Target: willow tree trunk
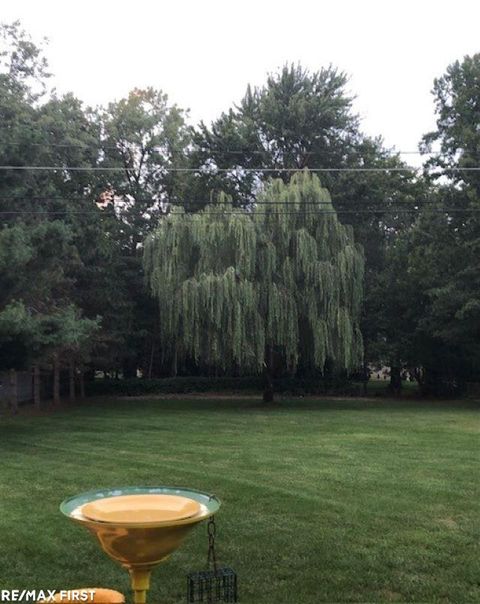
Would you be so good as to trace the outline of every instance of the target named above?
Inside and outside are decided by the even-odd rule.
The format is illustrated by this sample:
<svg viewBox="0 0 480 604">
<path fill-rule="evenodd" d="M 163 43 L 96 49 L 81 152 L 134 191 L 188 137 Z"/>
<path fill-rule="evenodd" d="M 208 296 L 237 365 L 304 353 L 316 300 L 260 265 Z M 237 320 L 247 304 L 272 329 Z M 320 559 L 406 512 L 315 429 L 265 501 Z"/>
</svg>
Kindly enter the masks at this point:
<svg viewBox="0 0 480 604">
<path fill-rule="evenodd" d="M 267 345 L 266 348 L 265 359 L 264 386 L 263 401 L 266 403 L 270 403 L 274 401 L 274 386 L 273 382 L 274 364 L 273 345 Z"/>
<path fill-rule="evenodd" d="M 154 341 L 152 340 L 150 351 L 150 357 L 148 371 L 148 379 L 151 379 L 152 377 L 153 368 L 154 352 Z"/>
<path fill-rule="evenodd" d="M 402 386 L 401 374 L 401 370 L 400 366 L 392 365 L 390 369 L 390 383 L 388 388 L 390 393 L 396 396 L 400 395 Z"/>
<path fill-rule="evenodd" d="M 9 377 L 10 387 L 10 408 L 13 414 L 18 414 L 18 384 L 17 373 L 15 369 L 11 369 Z"/>
<path fill-rule="evenodd" d="M 70 402 L 73 403 L 75 402 L 75 365 L 72 359 L 69 364 L 69 394 Z"/>
<path fill-rule="evenodd" d="M 176 346 L 175 346 L 173 354 L 172 363 L 172 370 L 171 368 L 172 377 L 176 377 L 177 375 L 178 368 L 177 357 L 177 350 Z"/>
<path fill-rule="evenodd" d="M 37 410 L 39 410 L 41 405 L 40 392 L 41 383 L 40 380 L 40 370 L 39 366 L 35 364 L 33 367 L 33 389 L 34 405 Z"/>
<path fill-rule="evenodd" d="M 55 406 L 60 405 L 60 371 L 58 355 L 56 352 L 53 357 L 53 402 Z"/>
</svg>

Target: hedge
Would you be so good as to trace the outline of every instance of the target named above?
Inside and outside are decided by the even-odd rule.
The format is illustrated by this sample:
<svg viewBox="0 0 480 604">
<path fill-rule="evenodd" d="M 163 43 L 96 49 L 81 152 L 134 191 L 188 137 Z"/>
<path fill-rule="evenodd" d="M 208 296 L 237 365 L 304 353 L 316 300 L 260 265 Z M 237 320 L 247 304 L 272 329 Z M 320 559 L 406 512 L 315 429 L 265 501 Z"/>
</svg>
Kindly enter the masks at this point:
<svg viewBox="0 0 480 604">
<path fill-rule="evenodd" d="M 195 377 L 182 377 L 155 379 L 144 379 L 140 378 L 126 379 L 98 379 L 86 384 L 87 394 L 94 395 L 137 396 L 155 394 L 173 394 L 219 392 L 244 392 L 257 393 L 263 391 L 263 380 L 262 376 L 222 377 Z M 342 380 L 322 380 L 311 378 L 306 379 L 294 378 L 280 378 L 273 381 L 276 393 L 297 395 L 312 394 L 331 394 L 353 396 L 360 396 L 362 392 L 362 385 L 357 382 Z"/>
</svg>

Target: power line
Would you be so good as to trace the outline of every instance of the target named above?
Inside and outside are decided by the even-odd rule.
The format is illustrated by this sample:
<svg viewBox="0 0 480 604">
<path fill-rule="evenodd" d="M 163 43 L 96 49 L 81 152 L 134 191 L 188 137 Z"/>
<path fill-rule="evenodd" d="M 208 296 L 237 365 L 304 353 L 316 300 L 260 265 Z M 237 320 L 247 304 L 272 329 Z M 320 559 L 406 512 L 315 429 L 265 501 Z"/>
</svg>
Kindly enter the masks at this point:
<svg viewBox="0 0 480 604">
<path fill-rule="evenodd" d="M 194 148 L 194 151 L 215 154 L 221 153 L 237 155 L 251 154 L 252 155 L 266 155 L 277 152 L 292 154 L 298 154 L 304 156 L 337 156 L 342 153 L 327 150 L 309 151 L 287 151 L 280 149 L 266 149 L 262 150 L 238 149 L 210 149 Z M 60 148 L 83 149 L 87 150 L 91 149 L 100 151 L 105 150 L 109 150 L 122 151 L 117 145 L 105 145 L 101 143 L 97 145 L 68 143 L 36 142 L 21 142 L 15 141 L 13 142 L 0 140 L 0 143 L 10 146 L 45 147 Z M 400 150 L 390 149 L 383 149 L 383 151 L 391 153 L 393 155 L 435 155 L 441 151 Z M 148 151 L 164 151 L 164 147 L 156 145 L 147 148 Z M 351 155 L 355 155 L 354 151 Z"/>
<path fill-rule="evenodd" d="M 334 156 L 343 155 L 342 151 L 335 152 L 326 150 L 310 151 L 287 151 L 289 150 L 279 149 L 251 150 L 246 149 L 242 150 L 216 149 L 196 149 L 196 151 L 207 153 L 244 154 L 264 155 L 277 152 L 287 154 L 293 154 L 312 156 L 321 156 L 326 155 Z M 390 158 L 395 155 L 431 155 L 441 152 L 439 151 L 430 151 L 408 150 L 404 151 L 385 148 L 380 151 L 393 154 L 387 158 Z M 357 155 L 361 157 L 361 153 L 352 150 L 352 156 Z"/>
<path fill-rule="evenodd" d="M 159 167 L 162 172 L 196 173 L 201 173 L 207 175 L 213 175 L 216 173 L 229 173 L 233 172 L 242 173 L 290 173 L 301 172 L 303 168 L 251 168 L 238 166 L 230 168 L 208 168 L 206 167 L 194 168 L 187 167 L 183 168 L 177 167 L 173 168 Z M 123 172 L 130 170 L 124 167 L 92 166 L 87 167 L 75 166 L 22 166 L 0 165 L 0 170 L 25 171 L 62 171 L 103 172 Z M 419 167 L 356 167 L 314 168 L 305 168 L 312 173 L 347 172 L 417 172 L 424 169 Z M 446 171 L 480 171 L 480 167 L 453 167 L 444 169 Z"/>
<path fill-rule="evenodd" d="M 128 203 L 144 202 L 154 204 L 164 204 L 170 207 L 213 206 L 221 207 L 221 203 L 215 204 L 207 201 L 195 200 L 188 201 L 185 205 L 169 202 L 165 202 L 159 199 L 138 197 L 130 200 L 125 198 L 102 201 L 99 197 L 52 197 L 36 196 L 32 197 L 18 196 L 0 196 L 0 201 L 38 202 L 63 202 L 74 203 L 78 202 L 97 203 L 101 204 Z M 310 202 L 258 200 L 241 206 L 231 206 L 238 209 L 242 207 L 249 207 L 261 205 L 266 206 L 296 206 L 300 208 L 304 206 L 331 205 L 340 205 L 345 202 L 337 199 L 335 203 L 331 201 L 314 201 Z M 413 207 L 428 204 L 438 204 L 438 200 L 430 199 L 412 201 L 407 199 L 384 199 L 380 200 L 360 199 L 356 203 L 369 204 L 396 204 L 405 205 L 409 204 Z"/>
<path fill-rule="evenodd" d="M 258 216 L 270 216 L 291 215 L 296 214 L 304 216 L 304 215 L 355 214 L 413 214 L 421 215 L 418 209 L 404 210 L 395 210 L 390 208 L 388 209 L 348 210 L 319 210 L 315 212 L 310 210 L 306 212 L 295 211 L 279 212 L 258 212 L 254 211 L 250 212 L 246 211 L 216 212 L 210 211 L 198 213 L 175 214 L 169 213 L 161 214 L 159 218 L 163 217 L 176 216 L 194 217 L 199 215 L 204 216 L 229 216 L 234 215 L 249 216 L 253 217 Z M 34 210 L 7 210 L 5 211 L 0 211 L 0 215 L 67 215 L 71 214 L 76 215 L 101 215 L 101 210 L 62 210 L 54 211 L 48 210 L 44 211 Z M 458 208 L 446 209 L 434 208 L 429 210 L 430 213 L 446 214 L 455 213 L 480 213 L 480 208 L 468 208 L 462 209 Z"/>
</svg>

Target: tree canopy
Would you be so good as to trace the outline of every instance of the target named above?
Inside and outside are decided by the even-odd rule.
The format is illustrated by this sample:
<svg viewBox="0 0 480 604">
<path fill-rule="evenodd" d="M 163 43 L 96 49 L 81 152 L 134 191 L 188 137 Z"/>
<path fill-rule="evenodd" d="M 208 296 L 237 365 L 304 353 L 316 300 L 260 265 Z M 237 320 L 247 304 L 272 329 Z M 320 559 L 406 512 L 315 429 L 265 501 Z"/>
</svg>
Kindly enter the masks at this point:
<svg viewBox="0 0 480 604">
<path fill-rule="evenodd" d="M 358 323 L 362 296 L 363 274 L 363 255 L 353 241 L 353 232 L 338 221 L 329 196 L 317 177 L 306 171 L 294 176 L 288 185 L 277 179 L 268 184 L 252 211 L 238 211 L 225 196 L 198 213 L 190 214 L 177 210 L 162 220 L 157 230 L 148 239 L 145 247 L 144 264 L 153 295 L 158 299 L 160 311 L 160 338 L 163 347 L 173 349 L 179 363 L 191 357 L 204 365 L 243 372 L 260 371 L 265 366 L 272 372 L 272 354 L 277 353 L 290 371 L 295 371 L 300 359 L 305 363 L 323 369 L 328 358 L 340 368 L 350 371 L 359 366 L 362 358 L 362 341 Z"/>
<path fill-rule="evenodd" d="M 0 26 L 0 164 L 23 169 L 0 171 L 0 354 L 2 367 L 12 369 L 40 363 L 50 369 L 52 356 L 89 361 L 90 371 L 125 377 L 217 372 L 282 371 L 301 375 L 329 370 L 330 365 L 348 371 L 358 366 L 363 342 L 365 376 L 370 363 L 388 365 L 399 386 L 401 368 L 410 367 L 426 387 L 439 393 L 442 381 L 458 384 L 477 377 L 480 294 L 478 272 L 480 190 L 478 168 L 480 71 L 479 54 L 453 62 L 433 84 L 438 126 L 422 140 L 422 150 L 430 150 L 423 176 L 410 168 L 395 151 L 386 148 L 381 138 L 366 137 L 355 111 L 346 75 L 331 65 L 311 72 L 300 65 L 287 64 L 256 87 L 249 86 L 240 102 L 226 109 L 212 124 L 189 125 L 188 112 L 170 102 L 165 92 L 153 88 L 137 89 L 104 107 L 89 108 L 73 95 L 51 91 L 43 42 L 36 45 L 18 23 Z M 322 184 L 311 174 L 319 170 Z"/>
</svg>

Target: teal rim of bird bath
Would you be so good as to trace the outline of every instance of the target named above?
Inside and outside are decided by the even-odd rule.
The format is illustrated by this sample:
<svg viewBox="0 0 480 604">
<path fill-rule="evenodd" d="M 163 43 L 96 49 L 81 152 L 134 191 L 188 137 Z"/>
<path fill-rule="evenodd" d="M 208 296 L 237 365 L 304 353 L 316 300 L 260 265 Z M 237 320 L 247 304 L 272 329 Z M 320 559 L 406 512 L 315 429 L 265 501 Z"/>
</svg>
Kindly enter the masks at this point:
<svg viewBox="0 0 480 604">
<path fill-rule="evenodd" d="M 205 519 L 217 512 L 221 504 L 219 500 L 216 496 L 190 488 L 173 486 L 160 486 L 156 487 L 144 486 L 128 486 L 124 487 L 119 487 L 94 490 L 81 493 L 66 499 L 60 504 L 60 511 L 67 517 L 72 518 L 72 513 L 80 507 L 91 502 L 102 499 L 128 495 L 173 495 L 188 498 L 196 501 L 206 508 L 207 512 L 204 517 Z"/>
</svg>

